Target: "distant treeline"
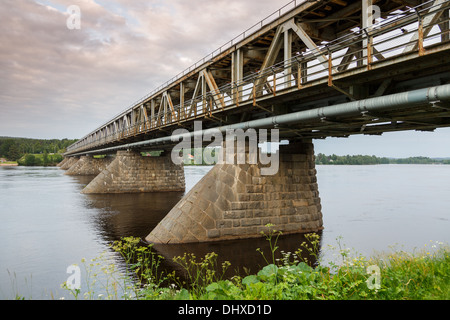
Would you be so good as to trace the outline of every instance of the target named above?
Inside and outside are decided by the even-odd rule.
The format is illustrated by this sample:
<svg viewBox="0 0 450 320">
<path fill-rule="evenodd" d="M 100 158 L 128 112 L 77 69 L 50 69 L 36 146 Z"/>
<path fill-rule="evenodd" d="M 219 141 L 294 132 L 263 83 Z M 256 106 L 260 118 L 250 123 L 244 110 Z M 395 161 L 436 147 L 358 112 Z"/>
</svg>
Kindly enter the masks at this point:
<svg viewBox="0 0 450 320">
<path fill-rule="evenodd" d="M 25 155 L 21 158 L 17 160 L 19 166 L 55 166 L 63 160 L 63 156 L 60 154 L 49 154 L 46 152 L 42 153 L 44 154 L 27 154 Z"/>
<path fill-rule="evenodd" d="M 323 165 L 364 165 L 387 164 L 450 164 L 450 159 L 436 159 L 425 157 L 413 157 L 397 159 L 393 158 L 371 156 L 367 155 L 354 155 L 338 156 L 334 154 L 330 156 L 320 153 L 316 157 L 316 164 Z"/>
<path fill-rule="evenodd" d="M 53 139 L 49 140 L 8 137 L 0 137 L 0 157 L 12 161 L 18 161 L 22 159 L 25 160 L 26 155 L 43 155 L 41 156 L 35 156 L 35 158 L 42 158 L 42 164 L 53 162 L 57 160 L 53 155 L 60 154 L 65 152 L 67 147 L 77 141 L 76 139 L 61 139 L 63 140 Z M 33 162 L 29 156 L 30 163 Z M 35 161 L 39 163 L 39 159 Z M 43 157 L 47 154 L 46 158 Z"/>
</svg>

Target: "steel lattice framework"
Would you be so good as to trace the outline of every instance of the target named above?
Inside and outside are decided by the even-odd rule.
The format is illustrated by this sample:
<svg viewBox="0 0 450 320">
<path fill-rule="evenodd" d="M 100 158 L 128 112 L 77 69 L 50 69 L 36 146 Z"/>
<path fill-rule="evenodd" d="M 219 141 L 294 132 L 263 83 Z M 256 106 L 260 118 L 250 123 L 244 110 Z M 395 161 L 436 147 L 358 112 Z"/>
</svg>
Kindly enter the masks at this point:
<svg viewBox="0 0 450 320">
<path fill-rule="evenodd" d="M 311 1 L 293 1 L 155 90 L 68 148 L 66 155 L 74 155 L 126 144 L 168 136 L 176 128 L 192 130 L 194 120 L 202 120 L 206 129 L 320 108 L 422 88 L 450 83 L 450 0 L 421 1 L 417 0 L 343 0 Z M 434 101 L 401 109 L 384 108 L 381 112 L 374 111 L 348 115 L 323 116 L 280 127 L 281 136 L 289 138 L 323 138 L 329 136 L 345 137 L 352 134 L 380 134 L 387 131 L 408 130 L 432 130 L 450 125 L 450 105 L 448 101 Z"/>
</svg>

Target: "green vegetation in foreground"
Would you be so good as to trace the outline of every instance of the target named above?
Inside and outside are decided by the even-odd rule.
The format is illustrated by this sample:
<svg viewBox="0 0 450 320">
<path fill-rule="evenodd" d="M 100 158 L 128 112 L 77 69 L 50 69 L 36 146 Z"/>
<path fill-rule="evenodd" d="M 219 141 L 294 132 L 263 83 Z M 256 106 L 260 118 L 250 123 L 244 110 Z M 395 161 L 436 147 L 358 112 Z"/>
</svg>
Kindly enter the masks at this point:
<svg viewBox="0 0 450 320">
<path fill-rule="evenodd" d="M 425 157 L 413 157 L 396 159 L 392 158 L 380 157 L 365 155 L 354 155 L 338 156 L 334 154 L 330 156 L 320 153 L 316 157 L 315 163 L 318 165 L 365 165 L 388 164 L 450 164 L 450 159 L 436 159 Z"/>
<path fill-rule="evenodd" d="M 263 256 L 267 263 L 258 273 L 243 277 L 236 275 L 230 278 L 224 278 L 225 271 L 231 266 L 227 261 L 218 267 L 216 253 L 210 253 L 198 260 L 192 253 L 172 259 L 184 269 L 187 281 L 180 280 L 174 273 L 165 274 L 159 268 L 163 258 L 154 252 L 151 246 L 141 246 L 139 238 L 128 237 L 114 243 L 112 248 L 121 254 L 128 266 L 128 275 L 118 277 L 114 271 L 118 269 L 111 265 L 102 269 L 114 276 L 105 289 L 105 293 L 97 294 L 91 290 L 83 295 L 85 299 L 185 300 L 335 300 L 365 299 L 384 300 L 417 300 L 450 299 L 450 249 L 441 243 L 434 243 L 430 251 L 413 254 L 401 251 L 368 259 L 362 256 L 350 257 L 348 250 L 342 249 L 339 242 L 339 252 L 343 263 L 326 265 L 318 262 L 313 268 L 301 254 L 305 250 L 311 257 L 318 256 L 319 236 L 315 234 L 307 235 L 308 243 L 304 242 L 295 253 L 282 253 L 282 259 L 275 259 L 275 253 L 278 249 L 277 242 L 280 233 L 273 229 L 266 237 L 270 244 L 272 256 L 268 257 Z M 87 275 L 96 275 L 91 269 L 96 261 L 92 261 L 87 270 Z M 70 290 L 77 299 L 81 296 L 80 290 Z M 91 283 L 96 281 L 94 276 Z M 119 291 L 123 293 L 120 297 Z"/>
</svg>

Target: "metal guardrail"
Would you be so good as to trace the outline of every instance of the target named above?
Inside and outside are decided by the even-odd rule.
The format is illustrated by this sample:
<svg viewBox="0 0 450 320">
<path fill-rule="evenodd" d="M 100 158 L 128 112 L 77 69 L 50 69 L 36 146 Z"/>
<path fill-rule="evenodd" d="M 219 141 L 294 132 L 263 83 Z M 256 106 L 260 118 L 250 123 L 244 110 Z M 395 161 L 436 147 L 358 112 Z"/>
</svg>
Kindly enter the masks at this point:
<svg viewBox="0 0 450 320">
<path fill-rule="evenodd" d="M 177 105 L 171 110 L 164 114 L 160 114 L 109 134 L 97 137 L 89 136 L 68 147 L 68 154 L 94 148 L 134 136 L 156 130 L 178 123 L 192 120 L 201 117 L 211 117 L 214 113 L 238 107 L 243 104 L 251 104 L 256 105 L 258 100 L 275 96 L 281 91 L 286 92 L 293 90 L 299 90 L 316 82 L 327 81 L 329 86 L 333 86 L 333 79 L 341 74 L 354 70 L 369 70 L 376 64 L 383 61 L 391 61 L 395 63 L 395 59 L 408 52 L 418 52 L 420 56 L 425 54 L 427 48 L 438 43 L 449 41 L 449 30 L 441 30 L 437 25 L 448 22 L 448 20 L 433 21 L 430 17 L 440 11 L 449 9 L 450 4 L 446 3 L 443 7 L 439 6 L 430 6 L 429 2 L 380 22 L 368 28 L 358 30 L 345 36 L 296 56 L 289 60 L 281 62 L 268 68 L 247 76 L 238 83 L 229 84 L 187 101 L 182 105 Z M 264 85 L 259 89 L 255 84 L 258 79 L 264 79 Z M 133 106 L 130 111 L 151 95 L 151 93 Z M 153 91 L 159 92 L 159 88 Z M 120 114 L 126 116 L 126 112 Z M 160 88 L 166 87 L 167 83 Z"/>
</svg>

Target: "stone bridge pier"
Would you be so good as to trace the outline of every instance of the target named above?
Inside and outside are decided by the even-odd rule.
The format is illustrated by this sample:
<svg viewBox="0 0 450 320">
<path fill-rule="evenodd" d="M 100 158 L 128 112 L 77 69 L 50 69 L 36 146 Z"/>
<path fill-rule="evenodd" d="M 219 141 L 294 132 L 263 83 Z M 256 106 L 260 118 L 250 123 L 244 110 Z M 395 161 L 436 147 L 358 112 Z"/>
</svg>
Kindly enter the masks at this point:
<svg viewBox="0 0 450 320">
<path fill-rule="evenodd" d="M 147 242 L 169 244 L 214 241 L 244 238 L 259 237 L 262 231 L 268 232 L 267 224 L 273 224 L 275 229 L 283 232 L 283 234 L 316 232 L 323 229 L 321 207 L 316 176 L 313 142 L 309 140 L 280 146 L 279 155 L 279 170 L 273 175 L 262 175 L 262 170 L 264 166 L 259 163 L 255 164 L 216 164 L 179 202 L 155 228 L 146 238 Z M 247 147 L 247 159 L 249 159 Z"/>
<path fill-rule="evenodd" d="M 233 148 L 222 147 L 225 161 L 216 164 L 172 209 L 145 239 L 150 243 L 171 244 L 217 241 L 245 238 L 260 237 L 262 231 L 267 232 L 269 223 L 284 234 L 316 232 L 323 229 L 321 206 L 316 175 L 313 143 L 310 139 L 284 145 L 280 145 L 276 154 L 270 155 L 271 163 L 261 164 L 261 159 L 255 161 L 254 149 L 250 149 L 250 141 L 245 142 L 245 147 Z M 143 157 L 139 151 L 118 151 L 114 158 L 95 159 L 89 156 L 73 157 L 61 162 L 61 168 L 66 168 L 68 174 L 86 175 L 94 172 L 98 174 L 83 190 L 84 194 L 158 192 L 185 191 L 184 167 L 173 162 L 169 152 L 164 152 L 158 157 Z M 266 169 L 273 166 L 276 160 L 276 170 L 269 173 Z"/>
<path fill-rule="evenodd" d="M 164 153 L 158 157 L 143 157 L 140 152 L 134 151 L 118 151 L 116 156 L 112 162 L 82 190 L 83 194 L 122 193 L 156 192 L 175 191 L 185 191 L 185 185 L 184 170 L 183 166 L 174 164 L 171 160 L 170 153 Z"/>
<path fill-rule="evenodd" d="M 73 165 L 77 163 L 80 158 L 78 157 L 67 157 L 69 158 L 65 158 L 60 164 L 60 168 L 63 170 L 69 170 Z"/>
<path fill-rule="evenodd" d="M 77 162 L 76 162 L 67 170 L 66 175 L 79 176 L 97 175 L 101 173 L 105 169 L 107 168 L 109 164 L 113 161 L 113 158 L 109 156 L 102 158 L 95 158 L 91 156 L 87 155 L 88 156 L 81 156 Z"/>
</svg>

